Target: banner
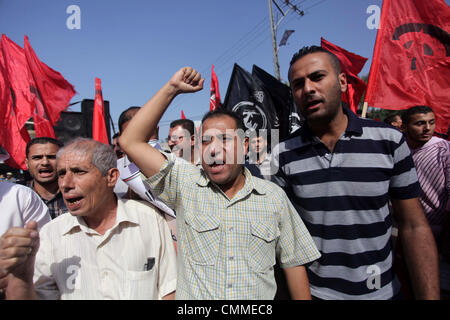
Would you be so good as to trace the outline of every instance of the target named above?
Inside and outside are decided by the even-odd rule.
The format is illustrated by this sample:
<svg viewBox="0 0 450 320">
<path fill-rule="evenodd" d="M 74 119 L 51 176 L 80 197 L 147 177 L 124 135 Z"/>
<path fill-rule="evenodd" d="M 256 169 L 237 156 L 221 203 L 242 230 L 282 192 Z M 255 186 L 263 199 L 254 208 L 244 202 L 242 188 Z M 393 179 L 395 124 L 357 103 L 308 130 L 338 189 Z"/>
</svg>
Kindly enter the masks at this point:
<svg viewBox="0 0 450 320">
<path fill-rule="evenodd" d="M 26 145 L 30 139 L 25 123 L 31 116 L 33 111 L 32 106 L 32 99 L 30 90 L 29 77 L 25 56 L 22 48 L 4 35 L 2 35 L 0 45 L 0 126 L 0 144 L 10 155 L 9 159 L 4 162 L 14 168 L 26 170 L 25 159 L 25 153 Z"/>
<path fill-rule="evenodd" d="M 293 101 L 292 94 L 290 87 L 280 81 L 267 72 L 255 65 L 253 65 L 252 72 L 252 76 L 254 80 L 259 86 L 263 88 L 268 95 L 279 120 L 279 138 L 281 142 L 291 133 L 301 125 L 300 116 Z"/>
<path fill-rule="evenodd" d="M 295 32 L 295 30 L 285 30 L 285 31 L 279 44 L 278 47 L 280 47 L 287 44 L 287 42 L 288 38 L 292 35 L 291 34 Z"/>
<path fill-rule="evenodd" d="M 67 108 L 71 99 L 76 93 L 73 86 L 58 72 L 49 67 L 44 63 L 40 61 L 30 44 L 27 35 L 24 38 L 24 50 L 31 77 L 30 82 L 32 85 L 31 90 L 35 97 L 35 122 L 36 136 L 49 136 L 54 137 L 53 127 L 59 119 L 61 112 Z M 44 126 L 41 131 L 40 126 Z M 46 135 L 45 131 L 50 131 Z M 39 131 L 44 133 L 38 134 Z"/>
<path fill-rule="evenodd" d="M 396 110 L 401 110 L 417 105 L 425 105 L 433 108 L 436 115 L 436 132 L 446 134 L 450 123 L 450 100 L 448 92 L 450 87 L 450 7 L 442 0 L 404 0 L 400 1 L 384 0 L 381 13 L 380 26 L 377 35 L 365 99 L 369 106 L 373 107 Z"/>
<path fill-rule="evenodd" d="M 210 98 L 210 111 L 214 111 L 216 108 L 220 107 L 221 103 L 220 95 L 219 90 L 219 86 L 218 79 L 214 71 L 214 65 L 212 65 L 211 81 Z"/>
<path fill-rule="evenodd" d="M 336 55 L 340 62 L 341 66 L 341 71 L 347 75 L 347 91 L 342 94 L 342 100 L 349 105 L 350 109 L 355 113 L 356 113 L 361 98 L 366 88 L 366 83 L 357 76 L 361 71 L 368 59 L 348 51 L 322 38 L 321 39 L 321 47 Z"/>
<path fill-rule="evenodd" d="M 92 138 L 95 140 L 108 145 L 109 143 L 105 121 L 104 103 L 102 93 L 101 83 L 101 79 L 95 77 L 95 97 L 93 113 L 92 134 Z"/>
<path fill-rule="evenodd" d="M 224 108 L 240 114 L 247 129 L 257 130 L 266 129 L 269 133 L 271 129 L 279 129 L 280 126 L 279 119 L 269 94 L 265 90 L 262 86 L 255 81 L 250 73 L 243 69 L 235 63 L 234 66 L 226 94 L 225 100 L 222 106 Z"/>
</svg>

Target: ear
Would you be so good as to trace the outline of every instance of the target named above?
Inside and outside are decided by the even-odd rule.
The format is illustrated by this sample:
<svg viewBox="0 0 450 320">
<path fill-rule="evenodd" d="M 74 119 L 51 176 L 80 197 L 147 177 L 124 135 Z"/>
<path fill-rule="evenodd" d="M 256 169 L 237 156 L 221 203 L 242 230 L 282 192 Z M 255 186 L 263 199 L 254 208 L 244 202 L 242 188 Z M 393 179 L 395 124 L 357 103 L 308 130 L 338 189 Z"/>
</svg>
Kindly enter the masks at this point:
<svg viewBox="0 0 450 320">
<path fill-rule="evenodd" d="M 341 92 L 346 92 L 347 90 L 347 81 L 346 74 L 344 73 L 340 73 L 338 76 L 339 83 L 341 90 Z"/>
<path fill-rule="evenodd" d="M 25 158 L 25 163 L 27 170 L 29 170 L 28 159 L 29 158 Z"/>
<path fill-rule="evenodd" d="M 117 182 L 118 178 L 119 180 L 120 173 L 118 169 L 116 168 L 112 168 L 110 169 L 109 169 L 106 175 L 106 176 L 108 183 L 108 187 L 114 187 Z"/>
<path fill-rule="evenodd" d="M 249 145 L 249 138 L 247 137 L 245 137 L 243 143 L 244 151 L 243 149 L 244 153 L 244 156 L 247 156 L 249 148 L 248 149 Z"/>
</svg>

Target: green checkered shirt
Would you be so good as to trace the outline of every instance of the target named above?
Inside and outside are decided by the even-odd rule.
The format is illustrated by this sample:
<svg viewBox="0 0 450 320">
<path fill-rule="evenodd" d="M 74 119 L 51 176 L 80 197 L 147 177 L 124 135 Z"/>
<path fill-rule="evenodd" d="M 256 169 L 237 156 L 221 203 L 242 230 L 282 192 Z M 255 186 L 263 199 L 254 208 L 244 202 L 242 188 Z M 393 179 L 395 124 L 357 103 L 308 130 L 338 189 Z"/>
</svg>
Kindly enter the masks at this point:
<svg viewBox="0 0 450 320">
<path fill-rule="evenodd" d="M 231 200 L 209 179 L 201 168 L 196 167 L 172 154 L 164 153 L 168 160 L 157 174 L 149 178 L 142 176 L 143 180 L 152 188 L 153 192 L 177 212 L 178 258 L 176 299 L 274 299 L 276 287 L 273 267 L 277 256 L 282 267 L 291 267 L 305 264 L 317 259 L 320 255 L 309 233 L 283 190 L 271 182 L 252 177 L 249 171 L 245 169 L 245 185 Z"/>
</svg>

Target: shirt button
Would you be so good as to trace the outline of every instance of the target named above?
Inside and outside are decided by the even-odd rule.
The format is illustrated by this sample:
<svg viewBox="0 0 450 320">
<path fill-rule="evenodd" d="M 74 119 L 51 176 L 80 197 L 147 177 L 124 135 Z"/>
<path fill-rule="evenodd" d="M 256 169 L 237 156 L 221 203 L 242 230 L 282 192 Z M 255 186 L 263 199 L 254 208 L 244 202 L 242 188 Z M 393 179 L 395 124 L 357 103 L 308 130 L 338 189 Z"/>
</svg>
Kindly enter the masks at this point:
<svg viewBox="0 0 450 320">
<path fill-rule="evenodd" d="M 229 288 L 232 288 L 232 284 L 228 284 L 227 287 L 227 288 L 231 289 Z"/>
<path fill-rule="evenodd" d="M 106 271 L 105 270 L 102 274 L 102 278 L 104 279 L 108 276 L 108 272 Z"/>
<path fill-rule="evenodd" d="M 232 227 L 230 227 L 229 230 L 231 232 L 235 229 Z"/>
<path fill-rule="evenodd" d="M 230 256 L 229 259 L 231 261 L 235 260 L 234 259 L 234 256 Z"/>
</svg>

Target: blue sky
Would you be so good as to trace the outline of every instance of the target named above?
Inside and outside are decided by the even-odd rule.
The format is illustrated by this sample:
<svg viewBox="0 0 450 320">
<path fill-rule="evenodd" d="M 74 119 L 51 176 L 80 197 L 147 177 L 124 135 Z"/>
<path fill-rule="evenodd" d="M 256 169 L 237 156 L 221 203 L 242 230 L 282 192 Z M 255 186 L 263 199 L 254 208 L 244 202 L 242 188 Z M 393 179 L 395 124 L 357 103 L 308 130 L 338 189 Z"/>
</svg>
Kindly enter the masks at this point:
<svg viewBox="0 0 450 320">
<path fill-rule="evenodd" d="M 123 110 L 132 105 L 142 105 L 180 68 L 187 65 L 198 69 L 206 79 L 204 91 L 177 97 L 160 122 L 160 139 L 167 137 L 169 121 L 179 118 L 182 109 L 188 118 L 198 121 L 209 108 L 209 96 L 211 65 L 214 64 L 220 87 L 220 94 L 224 99 L 234 62 L 251 72 L 253 63 L 274 75 L 274 70 L 267 0 L 193 0 L 189 1 L 175 0 L 170 1 L 142 0 L 37 0 L 0 0 L 0 31 L 23 47 L 23 35 L 28 35 L 31 44 L 40 59 L 59 72 L 73 85 L 78 93 L 73 97 L 72 102 L 94 97 L 94 77 L 102 78 L 103 98 L 110 101 L 111 115 L 115 124 Z M 287 15 L 278 28 L 277 39 L 278 43 L 285 29 L 295 29 L 286 46 L 282 46 L 279 51 L 279 61 L 282 79 L 286 79 L 289 62 L 293 54 L 304 45 L 319 45 L 321 37 L 369 59 L 360 75 L 368 75 L 376 36 L 376 29 L 370 30 L 365 23 L 371 14 L 365 12 L 370 5 L 382 6 L 382 0 L 291 0 L 306 14 L 302 17 L 292 12 Z M 66 22 L 71 15 L 65 11 L 71 5 L 78 5 L 81 11 L 81 29 L 67 29 Z M 71 111 L 80 111 L 80 104 L 72 106 Z M 284 1 L 276 0 L 281 5 Z M 278 12 L 274 6 L 274 13 Z"/>
</svg>

